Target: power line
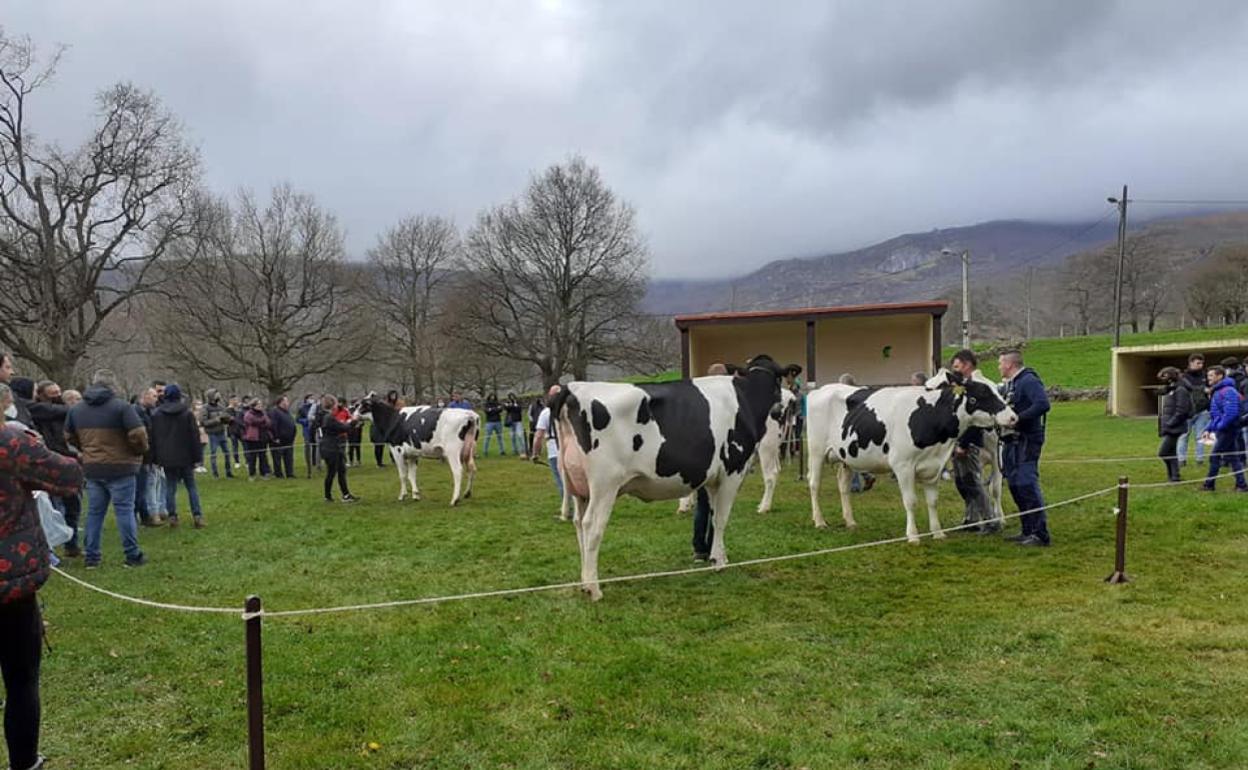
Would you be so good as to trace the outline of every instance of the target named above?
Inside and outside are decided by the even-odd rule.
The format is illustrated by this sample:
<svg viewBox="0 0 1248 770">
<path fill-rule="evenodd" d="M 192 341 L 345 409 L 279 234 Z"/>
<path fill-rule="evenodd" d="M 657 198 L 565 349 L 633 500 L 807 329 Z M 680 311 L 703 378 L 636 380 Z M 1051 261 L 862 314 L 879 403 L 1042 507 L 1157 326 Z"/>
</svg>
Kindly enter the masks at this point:
<svg viewBox="0 0 1248 770">
<path fill-rule="evenodd" d="M 1231 205 L 1248 206 L 1248 199 L 1147 199 L 1131 198 L 1128 203 L 1137 204 L 1174 205 Z"/>
</svg>

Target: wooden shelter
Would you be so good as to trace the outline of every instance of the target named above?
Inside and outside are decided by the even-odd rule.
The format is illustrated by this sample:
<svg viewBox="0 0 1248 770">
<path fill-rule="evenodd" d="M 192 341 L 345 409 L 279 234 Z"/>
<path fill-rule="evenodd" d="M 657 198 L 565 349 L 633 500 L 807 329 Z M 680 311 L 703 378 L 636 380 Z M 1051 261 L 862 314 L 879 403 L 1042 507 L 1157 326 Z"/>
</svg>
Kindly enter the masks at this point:
<svg viewBox="0 0 1248 770">
<path fill-rule="evenodd" d="M 742 362 L 764 352 L 781 364 L 797 363 L 804 367 L 803 380 L 811 385 L 833 382 L 843 373 L 851 373 L 861 385 L 904 384 L 916 370 L 931 373 L 941 364 L 941 320 L 949 305 L 945 302 L 902 303 L 763 311 L 713 313 L 676 316 L 675 323 L 681 334 L 682 376 L 701 376 L 713 362 Z"/>
<path fill-rule="evenodd" d="M 1117 347 L 1111 349 L 1110 409 L 1112 415 L 1128 417 L 1155 416 L 1158 412 L 1158 398 L 1160 386 L 1156 378 L 1157 371 L 1166 366 L 1173 366 L 1182 371 L 1186 370 L 1189 354 L 1198 352 L 1204 354 L 1207 367 L 1219 363 L 1222 359 L 1232 356 L 1242 359 L 1248 355 L 1248 338 L 1205 341 L 1192 341 L 1162 344 Z"/>
</svg>

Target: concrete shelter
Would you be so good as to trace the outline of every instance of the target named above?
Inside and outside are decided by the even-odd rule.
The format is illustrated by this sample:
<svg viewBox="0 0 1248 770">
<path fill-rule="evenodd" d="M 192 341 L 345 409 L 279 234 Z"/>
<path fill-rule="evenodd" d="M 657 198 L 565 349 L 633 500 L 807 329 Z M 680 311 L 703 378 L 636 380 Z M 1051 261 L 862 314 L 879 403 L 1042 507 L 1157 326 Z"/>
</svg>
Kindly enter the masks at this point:
<svg viewBox="0 0 1248 770">
<path fill-rule="evenodd" d="M 1196 341 L 1149 345 L 1116 347 L 1111 349 L 1110 411 L 1113 415 L 1128 417 L 1154 416 L 1158 414 L 1160 385 L 1156 379 L 1157 371 L 1166 366 L 1173 366 L 1182 371 L 1186 370 L 1188 355 L 1198 352 L 1205 355 L 1206 367 L 1220 363 L 1223 358 L 1234 356 L 1242 359 L 1248 355 L 1248 339 Z"/>
<path fill-rule="evenodd" d="M 941 319 L 949 306 L 944 301 L 700 314 L 676 316 L 675 323 L 681 334 L 682 376 L 701 376 L 713 362 L 743 363 L 750 357 L 765 352 L 781 364 L 797 363 L 804 367 L 802 379 L 812 385 L 832 383 L 844 372 L 851 373 L 861 385 L 907 384 L 913 371 L 933 372 L 941 363 Z"/>
</svg>

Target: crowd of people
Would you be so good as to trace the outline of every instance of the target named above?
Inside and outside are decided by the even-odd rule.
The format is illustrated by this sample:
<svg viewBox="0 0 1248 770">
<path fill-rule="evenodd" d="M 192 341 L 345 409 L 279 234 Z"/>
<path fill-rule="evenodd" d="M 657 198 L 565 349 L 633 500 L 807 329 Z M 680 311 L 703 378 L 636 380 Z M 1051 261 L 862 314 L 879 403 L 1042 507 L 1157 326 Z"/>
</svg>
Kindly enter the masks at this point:
<svg viewBox="0 0 1248 770">
<path fill-rule="evenodd" d="M 1204 464 L 1208 460 L 1204 483 L 1199 488 L 1203 491 L 1215 491 L 1217 477 L 1224 466 L 1231 469 L 1237 492 L 1248 492 L 1244 471 L 1248 446 L 1248 374 L 1242 361 L 1236 357 L 1226 357 L 1217 365 L 1207 367 L 1204 354 L 1194 353 L 1189 356 L 1187 370 L 1180 372 L 1176 366 L 1159 370 L 1157 377 L 1162 387 L 1162 401 L 1159 410 L 1158 430 L 1161 440 L 1158 454 L 1166 467 L 1168 479 L 1175 483 L 1181 482 L 1181 469 L 1187 465 L 1189 444 L 1196 464 Z"/>
</svg>

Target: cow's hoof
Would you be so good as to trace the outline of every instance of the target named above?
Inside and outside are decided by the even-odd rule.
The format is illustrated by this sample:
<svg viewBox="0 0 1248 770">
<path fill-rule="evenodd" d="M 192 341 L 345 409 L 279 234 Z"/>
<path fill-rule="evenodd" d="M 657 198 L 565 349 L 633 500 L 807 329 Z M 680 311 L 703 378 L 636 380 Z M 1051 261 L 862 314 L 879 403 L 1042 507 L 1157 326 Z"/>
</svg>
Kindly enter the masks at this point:
<svg viewBox="0 0 1248 770">
<path fill-rule="evenodd" d="M 450 502 L 451 507 L 456 507 L 458 506 L 460 501 L 457 499 L 455 499 Z"/>
<path fill-rule="evenodd" d="M 859 528 L 856 522 L 846 523 L 846 529 L 850 531 L 855 531 Z"/>
<path fill-rule="evenodd" d="M 712 557 L 710 560 L 712 565 L 715 569 L 717 571 L 724 569 L 728 563 L 726 556 L 724 557 L 716 558 Z"/>
<path fill-rule="evenodd" d="M 759 514 L 765 514 L 769 512 L 771 508 L 767 507 L 760 506 L 757 510 L 758 515 Z"/>
<path fill-rule="evenodd" d="M 600 589 L 596 584 L 591 586 L 586 586 L 582 587 L 582 591 L 586 594 L 589 599 L 594 602 L 600 601 L 602 597 L 602 593 Z"/>
<path fill-rule="evenodd" d="M 946 539 L 946 533 L 942 530 L 936 530 L 932 535 L 933 539 L 941 540 Z"/>
<path fill-rule="evenodd" d="M 466 499 L 471 498 L 472 494 L 472 490 L 468 490 L 468 491 L 464 493 L 463 498 Z"/>
<path fill-rule="evenodd" d="M 827 529 L 829 525 L 825 522 L 815 522 L 814 525 L 817 529 Z"/>
<path fill-rule="evenodd" d="M 916 536 L 910 536 L 907 541 L 911 545 L 916 546 L 921 545 L 922 542 L 921 539 Z"/>
</svg>

